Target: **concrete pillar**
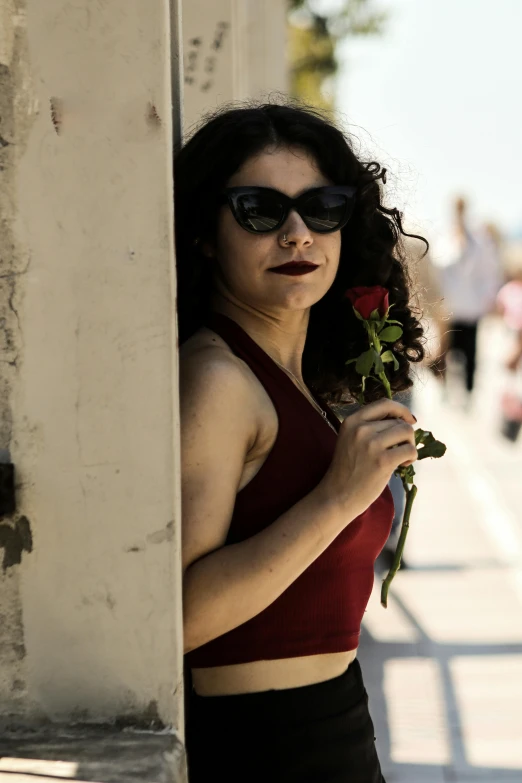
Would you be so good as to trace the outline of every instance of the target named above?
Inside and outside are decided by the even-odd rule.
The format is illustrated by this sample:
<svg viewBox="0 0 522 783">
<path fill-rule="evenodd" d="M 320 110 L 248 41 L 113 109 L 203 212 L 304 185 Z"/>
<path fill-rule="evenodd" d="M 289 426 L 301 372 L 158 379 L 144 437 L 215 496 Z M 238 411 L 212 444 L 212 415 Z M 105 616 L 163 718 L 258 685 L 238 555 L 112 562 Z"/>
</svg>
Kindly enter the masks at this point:
<svg viewBox="0 0 522 783">
<path fill-rule="evenodd" d="M 21 116 L 27 115 L 29 99 L 26 90 L 17 90 L 17 85 L 24 83 L 26 64 L 20 54 L 24 47 L 23 38 L 19 33 L 21 9 L 13 0 L 0 0 L 0 470 L 11 460 L 10 451 L 13 427 L 10 392 L 17 375 L 19 359 L 19 339 L 17 313 L 14 298 L 15 287 L 27 264 L 27 255 L 14 253 L 14 228 L 17 217 L 16 203 L 14 195 L 17 154 L 20 146 L 25 144 L 26 130 Z M 15 527 L 15 520 L 3 515 L 0 519 L 0 711 L 15 716 L 23 716 L 26 709 L 26 692 L 20 576 L 16 563 L 24 551 Z"/>
<path fill-rule="evenodd" d="M 286 92 L 288 88 L 288 78 L 286 56 L 286 0 L 220 0 L 183 0 L 184 89 L 185 128 L 188 133 L 203 114 L 234 100 L 256 99 L 278 92 Z"/>
<path fill-rule="evenodd" d="M 171 31 L 176 29 L 177 2 L 137 0 L 0 0 L 0 140 L 2 158 L 0 306 L 0 449 L 9 450 L 17 471 L 18 491 L 16 515 L 0 523 L 26 540 L 32 533 L 32 552 L 20 550 L 21 565 L 11 564 L 0 578 L 0 672 L 0 714 L 15 710 L 59 720 L 141 719 L 182 726 L 182 652 L 177 372 L 172 205 Z M 179 105 L 174 105 L 174 126 L 179 125 Z"/>
<path fill-rule="evenodd" d="M 245 56 L 250 66 L 245 70 L 246 78 L 243 87 L 245 97 L 257 97 L 288 93 L 289 88 L 287 46 L 287 17 L 288 7 L 287 0 L 265 0 L 261 3 L 256 0 L 247 0 L 245 4 L 246 14 L 246 34 L 241 39 L 246 49 Z"/>
</svg>

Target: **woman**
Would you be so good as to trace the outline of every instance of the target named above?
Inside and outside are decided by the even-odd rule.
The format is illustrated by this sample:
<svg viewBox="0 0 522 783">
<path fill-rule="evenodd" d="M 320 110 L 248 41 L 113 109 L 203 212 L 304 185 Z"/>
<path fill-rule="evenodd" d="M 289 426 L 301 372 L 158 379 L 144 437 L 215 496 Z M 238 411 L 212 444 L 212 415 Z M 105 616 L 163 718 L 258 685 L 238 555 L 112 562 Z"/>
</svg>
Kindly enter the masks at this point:
<svg viewBox="0 0 522 783">
<path fill-rule="evenodd" d="M 400 364 L 392 388 L 407 389 L 409 362 L 422 359 L 421 328 L 408 308 L 409 295 L 398 243 L 402 230 L 399 212 L 383 207 L 380 182 L 385 175 L 378 165 L 359 162 L 342 133 L 315 112 L 283 104 L 226 110 L 206 122 L 179 153 L 175 162 L 179 324 L 181 343 L 182 480 L 185 650 L 193 681 L 188 694 L 187 748 L 191 783 L 209 780 L 378 783 L 383 780 L 374 744 L 374 735 L 356 652 L 362 616 L 372 588 L 374 562 L 389 533 L 394 510 L 387 484 L 394 469 L 416 460 L 412 414 L 396 401 L 378 400 L 379 390 L 368 388 L 375 401 L 340 423 L 327 403 L 350 399 L 359 390 L 360 378 L 346 361 L 366 349 L 364 333 L 344 295 L 350 286 L 380 284 L 389 289 L 395 317 L 404 323 L 403 343 L 396 348 Z"/>
</svg>

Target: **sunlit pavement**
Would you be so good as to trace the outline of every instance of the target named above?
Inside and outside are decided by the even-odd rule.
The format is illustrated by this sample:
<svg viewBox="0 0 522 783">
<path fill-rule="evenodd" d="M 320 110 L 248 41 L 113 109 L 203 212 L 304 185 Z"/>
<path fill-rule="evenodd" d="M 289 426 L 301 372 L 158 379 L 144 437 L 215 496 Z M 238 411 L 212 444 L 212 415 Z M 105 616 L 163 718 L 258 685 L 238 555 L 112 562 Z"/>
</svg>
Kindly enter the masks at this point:
<svg viewBox="0 0 522 783">
<path fill-rule="evenodd" d="M 450 385 L 449 401 L 443 402 L 440 387 L 432 377 L 422 377 L 417 384 L 414 409 L 420 424 L 448 444 L 446 457 L 418 463 L 418 489 L 407 546 L 407 559 L 412 568 L 398 573 L 393 584 L 387 611 L 379 605 L 379 580 L 365 617 L 360 653 L 384 776 L 388 783 L 485 783 L 522 782 L 522 435 L 515 445 L 498 436 L 498 400 L 505 377 L 501 362 L 505 350 L 503 332 L 495 319 L 489 319 L 481 330 L 477 390 L 471 409 L 466 412 L 460 404 L 455 384 Z"/>
</svg>

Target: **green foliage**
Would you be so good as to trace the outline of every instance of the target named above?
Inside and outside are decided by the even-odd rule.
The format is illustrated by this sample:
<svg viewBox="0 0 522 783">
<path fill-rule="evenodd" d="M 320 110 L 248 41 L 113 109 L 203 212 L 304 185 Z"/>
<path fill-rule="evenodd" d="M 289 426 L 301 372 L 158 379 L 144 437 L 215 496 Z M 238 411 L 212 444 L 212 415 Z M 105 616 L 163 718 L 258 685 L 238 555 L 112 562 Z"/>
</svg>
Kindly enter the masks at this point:
<svg viewBox="0 0 522 783">
<path fill-rule="evenodd" d="M 407 485 L 410 485 L 414 483 L 414 477 L 416 474 L 413 465 L 410 465 L 405 468 L 401 468 L 396 471 L 395 470 L 395 474 L 400 477 L 403 483 L 405 490 L 407 490 Z"/>
<path fill-rule="evenodd" d="M 387 20 L 387 13 L 375 10 L 375 0 L 344 0 L 340 8 L 328 7 L 328 2 L 313 0 L 287 0 L 290 13 L 289 24 L 289 51 L 291 75 L 291 94 L 307 103 L 325 109 L 332 109 L 332 99 L 325 92 L 325 87 L 338 70 L 338 61 L 336 55 L 336 44 L 348 36 L 381 34 Z"/>
<path fill-rule="evenodd" d="M 403 330 L 398 326 L 386 326 L 379 334 L 379 340 L 382 342 L 387 342 L 394 343 L 403 335 Z"/>
<path fill-rule="evenodd" d="M 395 371 L 399 369 L 399 363 L 397 359 L 391 350 L 388 350 L 381 354 L 381 358 L 382 362 L 386 363 L 393 362 L 394 368 Z"/>
<path fill-rule="evenodd" d="M 356 371 L 363 376 L 368 377 L 374 365 L 375 357 L 375 352 L 373 348 L 370 348 L 359 356 L 356 363 Z"/>
<path fill-rule="evenodd" d="M 415 432 L 415 442 L 418 449 L 418 460 L 423 459 L 428 457 L 439 458 L 445 454 L 446 450 L 445 444 L 435 439 L 432 433 L 418 428 Z"/>
</svg>

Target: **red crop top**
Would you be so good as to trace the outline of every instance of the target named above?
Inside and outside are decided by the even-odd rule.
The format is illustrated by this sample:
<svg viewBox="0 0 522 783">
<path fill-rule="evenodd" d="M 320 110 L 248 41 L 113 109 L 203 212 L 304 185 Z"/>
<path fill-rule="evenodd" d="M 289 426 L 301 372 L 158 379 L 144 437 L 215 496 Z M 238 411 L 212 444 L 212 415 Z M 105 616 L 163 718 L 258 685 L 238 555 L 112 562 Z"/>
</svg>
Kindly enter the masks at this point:
<svg viewBox="0 0 522 783">
<path fill-rule="evenodd" d="M 187 662 L 192 667 L 212 667 L 272 659 L 278 659 L 353 650 L 358 646 L 361 622 L 373 585 L 374 563 L 389 535 L 393 516 L 393 503 L 390 491 L 387 487 L 380 497 L 361 515 L 352 521 L 317 559 L 268 607 L 248 621 L 187 654 Z M 236 322 L 226 316 L 213 313 L 206 324 L 224 339 L 237 356 L 248 364 L 269 394 L 278 415 L 279 427 L 275 443 L 264 464 L 253 478 L 237 495 L 226 544 L 243 541 L 267 527 L 313 489 L 321 480 L 329 467 L 336 444 L 336 435 L 287 375 Z M 319 398 L 319 403 L 338 431 L 340 421 Z"/>
</svg>

